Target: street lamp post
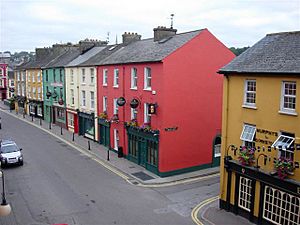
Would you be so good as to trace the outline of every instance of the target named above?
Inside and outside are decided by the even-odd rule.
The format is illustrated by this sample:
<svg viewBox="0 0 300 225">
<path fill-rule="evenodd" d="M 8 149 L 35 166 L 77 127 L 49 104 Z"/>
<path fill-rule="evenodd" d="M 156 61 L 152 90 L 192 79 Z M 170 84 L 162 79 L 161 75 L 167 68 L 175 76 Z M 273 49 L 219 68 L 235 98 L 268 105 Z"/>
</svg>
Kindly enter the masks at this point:
<svg viewBox="0 0 300 225">
<path fill-rule="evenodd" d="M 51 109 L 51 103 L 49 107 L 50 107 L 49 110 L 50 108 L 49 117 L 49 128 L 51 131 L 51 117 L 52 119 L 51 115 L 52 117 L 51 112 L 52 114 Z M 46 94 L 47 98 L 49 98 L 53 95 L 52 94 L 49 90 Z"/>
<path fill-rule="evenodd" d="M 0 216 L 5 216 L 9 215 L 11 211 L 11 207 L 10 204 L 7 203 L 5 196 L 5 186 L 4 175 L 3 170 L 0 170 L 2 179 L 2 201 L 0 207 Z"/>
</svg>

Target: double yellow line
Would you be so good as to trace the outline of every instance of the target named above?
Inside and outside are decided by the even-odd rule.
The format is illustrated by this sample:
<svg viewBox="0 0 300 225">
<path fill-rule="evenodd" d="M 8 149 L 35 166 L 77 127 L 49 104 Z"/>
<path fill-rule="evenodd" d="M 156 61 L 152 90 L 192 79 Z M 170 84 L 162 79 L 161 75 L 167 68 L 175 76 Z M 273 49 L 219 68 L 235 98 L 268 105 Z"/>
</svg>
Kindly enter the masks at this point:
<svg viewBox="0 0 300 225">
<path fill-rule="evenodd" d="M 205 206 L 209 204 L 218 199 L 219 199 L 219 196 L 214 196 L 214 197 L 207 199 L 198 204 L 192 211 L 191 214 L 192 220 L 193 220 L 195 224 L 200 225 L 204 225 L 198 218 L 198 214 L 201 209 Z"/>
</svg>

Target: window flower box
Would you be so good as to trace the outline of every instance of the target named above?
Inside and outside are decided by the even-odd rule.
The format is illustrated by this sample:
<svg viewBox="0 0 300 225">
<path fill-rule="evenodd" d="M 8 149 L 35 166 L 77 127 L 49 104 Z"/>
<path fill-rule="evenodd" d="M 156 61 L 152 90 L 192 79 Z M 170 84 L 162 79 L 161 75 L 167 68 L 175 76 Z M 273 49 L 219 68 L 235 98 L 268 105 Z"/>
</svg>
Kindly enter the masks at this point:
<svg viewBox="0 0 300 225">
<path fill-rule="evenodd" d="M 253 148 L 248 148 L 244 146 L 243 146 L 239 153 L 239 155 L 238 159 L 241 164 L 245 166 L 250 166 L 254 163 L 255 159 L 254 155 L 255 149 Z"/>
<path fill-rule="evenodd" d="M 280 157 L 280 158 L 276 160 L 275 164 L 275 168 L 278 176 L 281 180 L 285 179 L 288 175 L 293 175 L 293 171 L 294 169 L 293 165 L 293 161 L 290 159 L 284 157 Z"/>
</svg>

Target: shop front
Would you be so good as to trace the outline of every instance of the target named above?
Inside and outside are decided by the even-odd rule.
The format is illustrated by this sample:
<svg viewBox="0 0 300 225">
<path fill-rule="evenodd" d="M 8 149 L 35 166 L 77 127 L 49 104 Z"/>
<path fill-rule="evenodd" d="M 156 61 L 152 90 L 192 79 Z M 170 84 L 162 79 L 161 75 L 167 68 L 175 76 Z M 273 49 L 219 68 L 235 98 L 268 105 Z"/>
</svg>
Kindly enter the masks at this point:
<svg viewBox="0 0 300 225">
<path fill-rule="evenodd" d="M 43 102 L 34 100 L 29 100 L 28 106 L 29 114 L 30 116 L 34 116 L 34 117 L 43 119 Z"/>
<path fill-rule="evenodd" d="M 75 133 L 78 133 L 78 120 L 77 111 L 71 109 L 67 109 L 67 126 L 68 130 L 69 130 Z"/>
<path fill-rule="evenodd" d="M 128 153 L 127 158 L 131 161 L 137 164 L 142 166 L 148 170 L 154 173 L 158 174 L 159 172 L 158 168 L 159 162 L 159 157 L 158 159 L 159 151 L 159 131 L 147 131 L 141 128 L 136 127 L 126 126 L 127 133 L 128 139 Z"/>
<path fill-rule="evenodd" d="M 94 120 L 95 118 L 94 113 L 88 114 L 89 113 L 78 112 L 79 126 L 79 135 L 81 135 L 90 139 L 95 140 L 95 125 Z"/>
<path fill-rule="evenodd" d="M 63 107 L 61 107 L 57 105 L 53 105 L 52 108 L 53 116 L 52 120 L 53 119 L 52 123 L 56 124 L 64 128 L 66 128 L 66 109 Z"/>
</svg>

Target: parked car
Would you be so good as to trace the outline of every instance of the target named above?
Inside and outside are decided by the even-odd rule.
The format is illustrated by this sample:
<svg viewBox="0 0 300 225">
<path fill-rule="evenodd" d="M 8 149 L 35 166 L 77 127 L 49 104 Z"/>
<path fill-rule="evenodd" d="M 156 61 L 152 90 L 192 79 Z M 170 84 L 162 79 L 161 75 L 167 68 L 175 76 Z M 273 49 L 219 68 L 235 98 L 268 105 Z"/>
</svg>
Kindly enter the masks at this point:
<svg viewBox="0 0 300 225">
<path fill-rule="evenodd" d="M 1 167 L 12 164 L 18 164 L 22 166 L 23 164 L 23 155 L 21 152 L 22 148 L 19 148 L 15 142 L 10 140 L 2 140 L 0 146 L 0 155 Z"/>
</svg>

